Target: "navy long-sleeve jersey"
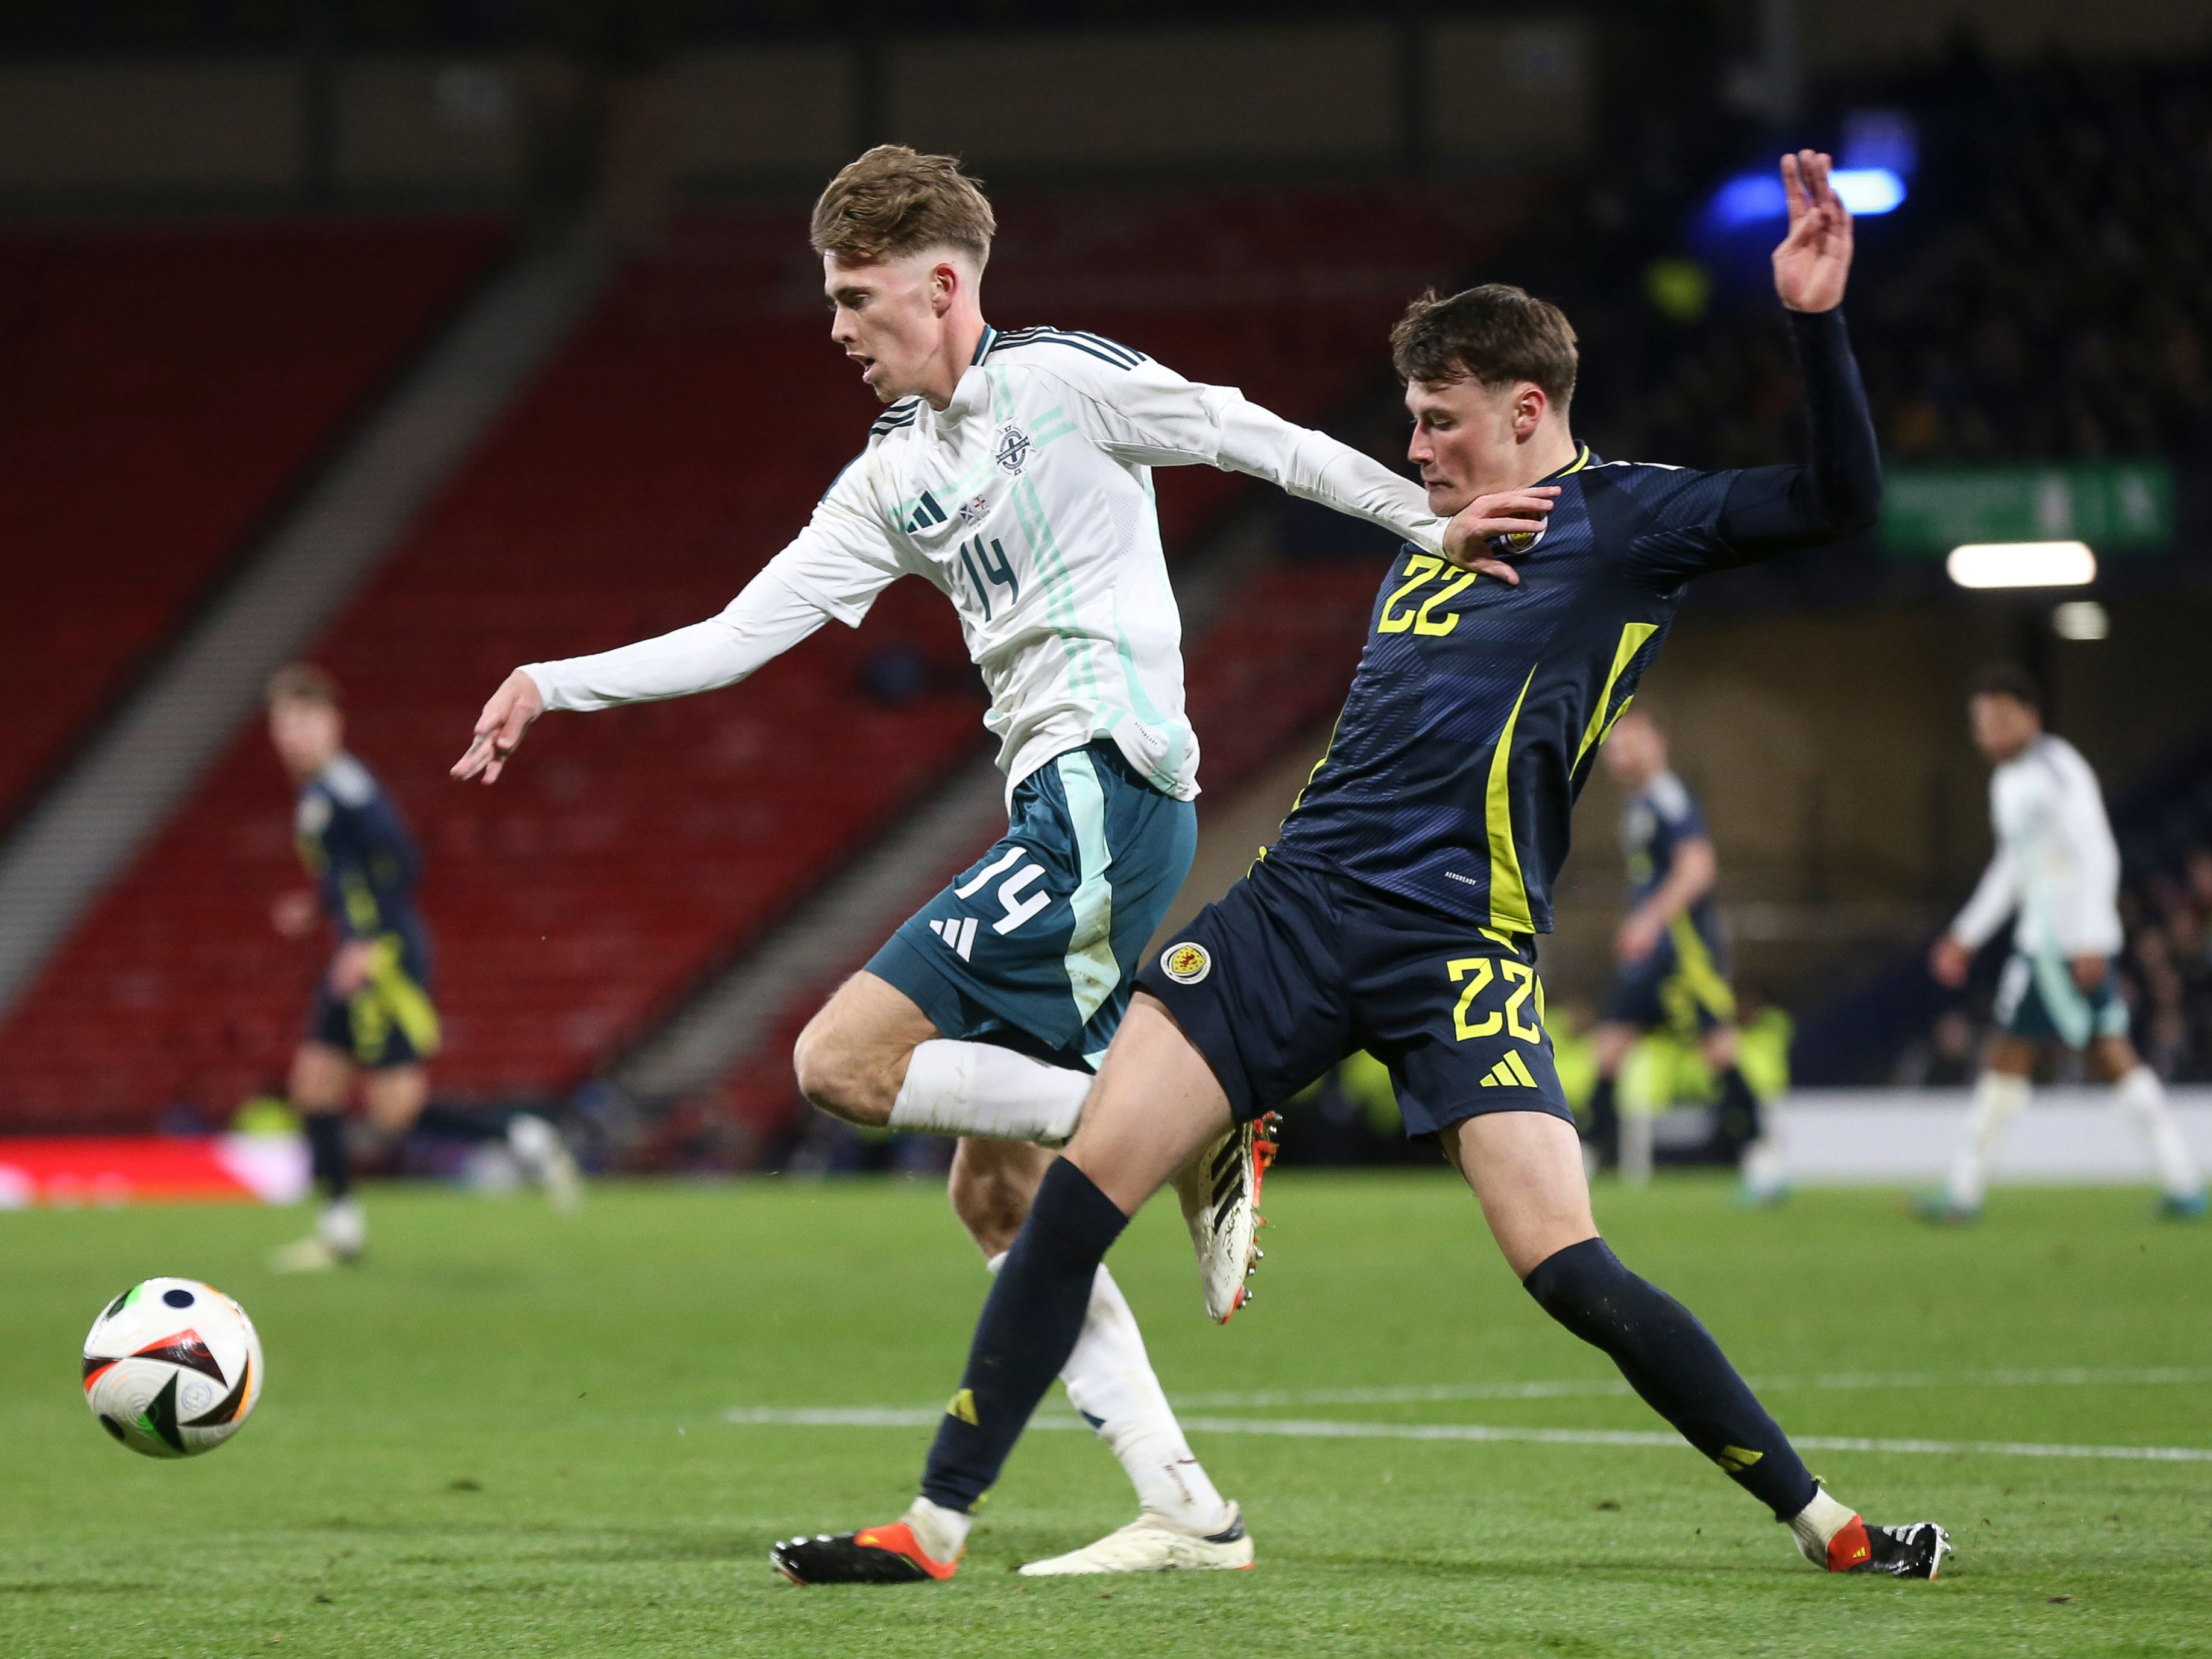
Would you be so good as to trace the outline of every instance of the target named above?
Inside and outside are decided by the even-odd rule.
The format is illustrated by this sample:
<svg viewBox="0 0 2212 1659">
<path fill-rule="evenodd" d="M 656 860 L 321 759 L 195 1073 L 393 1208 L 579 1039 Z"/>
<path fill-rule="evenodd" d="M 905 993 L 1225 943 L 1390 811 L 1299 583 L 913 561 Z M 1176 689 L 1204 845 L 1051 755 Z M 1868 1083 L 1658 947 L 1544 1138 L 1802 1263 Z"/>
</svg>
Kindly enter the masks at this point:
<svg viewBox="0 0 2212 1659">
<path fill-rule="evenodd" d="M 341 754 L 300 790 L 295 808 L 295 836 L 302 863 L 318 884 L 321 903 L 342 940 L 374 939 L 397 934 L 412 955 L 422 952 L 426 940 L 414 894 L 421 862 L 414 839 L 396 806 L 368 769 L 350 756 Z"/>
<path fill-rule="evenodd" d="M 1881 481 L 1875 434 L 1840 311 L 1789 317 L 1808 392 L 1812 450 L 1807 465 L 1705 473 L 1656 465 L 1601 461 L 1587 449 L 1551 479 L 1563 492 L 1519 562 L 1520 586 L 1485 580 L 1410 545 L 1401 550 L 1377 594 L 1366 647 L 1329 748 L 1266 857 L 1320 867 L 1473 925 L 1521 934 L 1551 931 L 1553 885 L 1569 851 L 1571 813 L 1601 742 L 1660 648 L 1692 577 L 1839 539 L 1870 526 L 1878 514 Z"/>
</svg>

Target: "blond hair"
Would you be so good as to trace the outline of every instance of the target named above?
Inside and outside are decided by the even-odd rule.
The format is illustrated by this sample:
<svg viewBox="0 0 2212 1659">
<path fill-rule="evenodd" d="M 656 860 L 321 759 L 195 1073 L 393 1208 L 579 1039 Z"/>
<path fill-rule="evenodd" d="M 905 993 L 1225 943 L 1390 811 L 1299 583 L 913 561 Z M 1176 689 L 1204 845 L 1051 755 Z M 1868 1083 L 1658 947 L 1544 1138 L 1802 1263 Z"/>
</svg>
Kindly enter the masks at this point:
<svg viewBox="0 0 2212 1659">
<path fill-rule="evenodd" d="M 956 157 L 921 154 L 906 146 L 885 144 L 871 149 L 840 171 L 823 191 L 812 211 L 810 240 L 816 251 L 850 264 L 872 264 L 940 246 L 971 254 L 979 270 L 988 261 L 996 219 L 976 180 L 963 173 Z"/>
</svg>

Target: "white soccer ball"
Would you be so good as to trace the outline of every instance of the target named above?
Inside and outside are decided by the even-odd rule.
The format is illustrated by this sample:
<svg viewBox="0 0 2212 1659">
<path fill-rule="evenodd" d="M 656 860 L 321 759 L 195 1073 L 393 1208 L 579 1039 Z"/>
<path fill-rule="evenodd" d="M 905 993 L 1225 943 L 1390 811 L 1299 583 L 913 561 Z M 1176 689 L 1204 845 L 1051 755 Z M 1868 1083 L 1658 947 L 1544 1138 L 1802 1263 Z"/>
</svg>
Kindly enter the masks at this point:
<svg viewBox="0 0 2212 1659">
<path fill-rule="evenodd" d="M 262 1347 L 251 1320 L 234 1300 L 203 1283 L 179 1278 L 154 1278 L 131 1288 L 106 1306 L 85 1340 L 82 1381 L 88 1405 L 100 1425 L 119 1443 L 147 1456 L 174 1459 L 209 1451 L 234 1435 L 252 1412 L 264 1382 Z"/>
</svg>

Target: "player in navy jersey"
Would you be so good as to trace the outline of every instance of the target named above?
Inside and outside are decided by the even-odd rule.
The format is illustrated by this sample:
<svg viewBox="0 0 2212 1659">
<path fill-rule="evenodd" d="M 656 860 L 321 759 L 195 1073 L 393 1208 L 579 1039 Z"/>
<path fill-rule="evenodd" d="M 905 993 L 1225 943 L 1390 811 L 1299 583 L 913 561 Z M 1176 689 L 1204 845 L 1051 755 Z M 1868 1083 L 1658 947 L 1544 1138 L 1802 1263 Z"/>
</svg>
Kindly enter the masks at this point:
<svg viewBox="0 0 2212 1659">
<path fill-rule="evenodd" d="M 287 937 L 304 937 L 324 917 L 335 934 L 336 951 L 316 983 L 306 1036 L 293 1060 L 288 1090 L 309 1141 L 311 1166 L 324 1198 L 314 1234 L 278 1250 L 271 1264 L 280 1271 L 318 1270 L 358 1259 L 366 1243 L 366 1224 L 353 1188 L 345 1112 L 358 1075 L 368 1137 L 390 1143 L 416 1127 L 464 1139 L 506 1139 L 521 1166 L 560 1204 L 573 1202 L 578 1181 L 574 1162 L 544 1120 L 526 1115 L 427 1107 L 428 1062 L 441 1044 L 440 1021 L 430 992 L 430 940 L 415 896 L 421 857 L 398 806 L 366 768 L 343 748 L 343 720 L 337 685 L 326 672 L 295 664 L 273 677 L 267 697 L 271 743 L 298 788 L 293 826 L 300 856 L 315 889 L 284 895 L 272 908 L 272 922 Z"/>
<path fill-rule="evenodd" d="M 1828 157 L 1802 151 L 1783 163 L 1791 226 L 1773 264 L 1806 381 L 1813 438 L 1809 464 L 1712 474 L 1601 460 L 1571 438 L 1566 415 L 1577 366 L 1573 332 L 1557 308 L 1499 285 L 1415 303 L 1392 337 L 1416 430 L 1409 448 L 1437 511 L 1458 515 L 1443 556 L 1405 549 L 1382 581 L 1362 659 L 1333 743 L 1274 844 L 1242 881 L 1148 964 L 1066 1155 L 1049 1170 L 982 1312 L 964 1376 L 939 1424 L 919 1495 L 900 1524 L 777 1545 L 775 1564 L 799 1582 L 924 1582 L 951 1574 L 971 1518 L 1079 1334 L 1093 1273 L 1128 1218 L 1194 1152 L 1363 1047 L 1389 1065 L 1409 1133 L 1432 1134 L 1469 1183 L 1508 1261 L 1547 1312 L 1612 1358 L 1640 1396 L 1790 1528 L 1802 1553 L 1826 1568 L 1932 1578 L 1949 1546 L 1934 1522 L 1872 1527 L 1818 1486 L 1784 1435 L 1693 1316 L 1617 1261 L 1595 1227 L 1578 1138 L 1554 1067 L 1534 951 L 1567 848 L 1571 806 L 1600 743 L 1653 658 L 1692 576 L 1863 532 L 1879 511 L 1875 441 L 1839 310 L 1852 251 L 1850 217 L 1828 182 Z M 1486 540 L 1521 552 L 1522 583 L 1510 587 L 1463 568 Z"/>
<path fill-rule="evenodd" d="M 1632 906 L 1614 937 L 1619 972 L 1595 1035 L 1598 1077 L 1590 1107 L 1588 1138 L 1601 1164 L 1619 1158 L 1620 1122 L 1615 1096 L 1617 1073 L 1638 1036 L 1661 1030 L 1698 1045 L 1720 1091 L 1713 1152 L 1729 1164 L 1741 1158 L 1760 1137 L 1760 1104 L 1738 1065 L 1735 996 L 1728 978 L 1728 954 L 1714 899 L 1718 860 L 1698 800 L 1670 768 L 1667 733 L 1649 712 L 1634 708 L 1618 716 L 1601 750 L 1604 764 L 1626 795 L 1620 827 Z M 1746 1162 L 1747 1191 L 1767 1200 L 1781 1194 L 1778 1177 Z"/>
</svg>

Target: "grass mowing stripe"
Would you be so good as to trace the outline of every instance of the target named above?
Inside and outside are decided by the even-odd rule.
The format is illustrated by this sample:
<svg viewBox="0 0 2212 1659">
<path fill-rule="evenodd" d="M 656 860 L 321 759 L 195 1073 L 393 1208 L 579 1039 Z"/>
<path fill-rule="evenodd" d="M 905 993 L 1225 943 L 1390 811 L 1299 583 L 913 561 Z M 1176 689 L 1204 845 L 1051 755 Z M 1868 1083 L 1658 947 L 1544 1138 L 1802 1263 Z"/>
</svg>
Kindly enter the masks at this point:
<svg viewBox="0 0 2212 1659">
<path fill-rule="evenodd" d="M 2126 1369 L 2069 1368 L 2037 1370 L 2007 1369 L 1964 1372 L 1841 1373 L 1808 1376 L 1764 1376 L 1747 1379 L 1756 1390 L 1779 1392 L 1798 1389 L 1828 1390 L 1999 1387 L 2185 1385 L 2212 1382 L 2212 1368 L 2158 1367 Z M 1625 1382 L 1617 1378 L 1176 1395 L 1171 1402 L 1178 1408 L 1346 1404 L 1403 1404 L 1485 1400 L 1626 1396 L 1633 1392 Z"/>
<path fill-rule="evenodd" d="M 1184 1416 L 1185 1430 L 1202 1433 L 1328 1439 L 1377 1439 L 1598 1446 L 1683 1447 L 1687 1443 L 1672 1431 L 1569 1429 L 1469 1425 L 1418 1425 L 1301 1419 L 1265 1419 Z M 2212 1448 L 2073 1445 L 2026 1442 L 1949 1441 L 1808 1435 L 1792 1437 L 1801 1449 L 1914 1455 L 1994 1455 L 2151 1462 L 2212 1462 Z M 725 1421 L 738 1425 L 908 1429 L 931 1426 L 944 1414 L 941 1408 L 862 1407 L 808 1408 L 734 1407 L 723 1413 Z M 1089 1425 L 1074 1416 L 1055 1413 L 1036 1416 L 1029 1426 L 1038 1431 L 1088 1430 Z"/>
</svg>

